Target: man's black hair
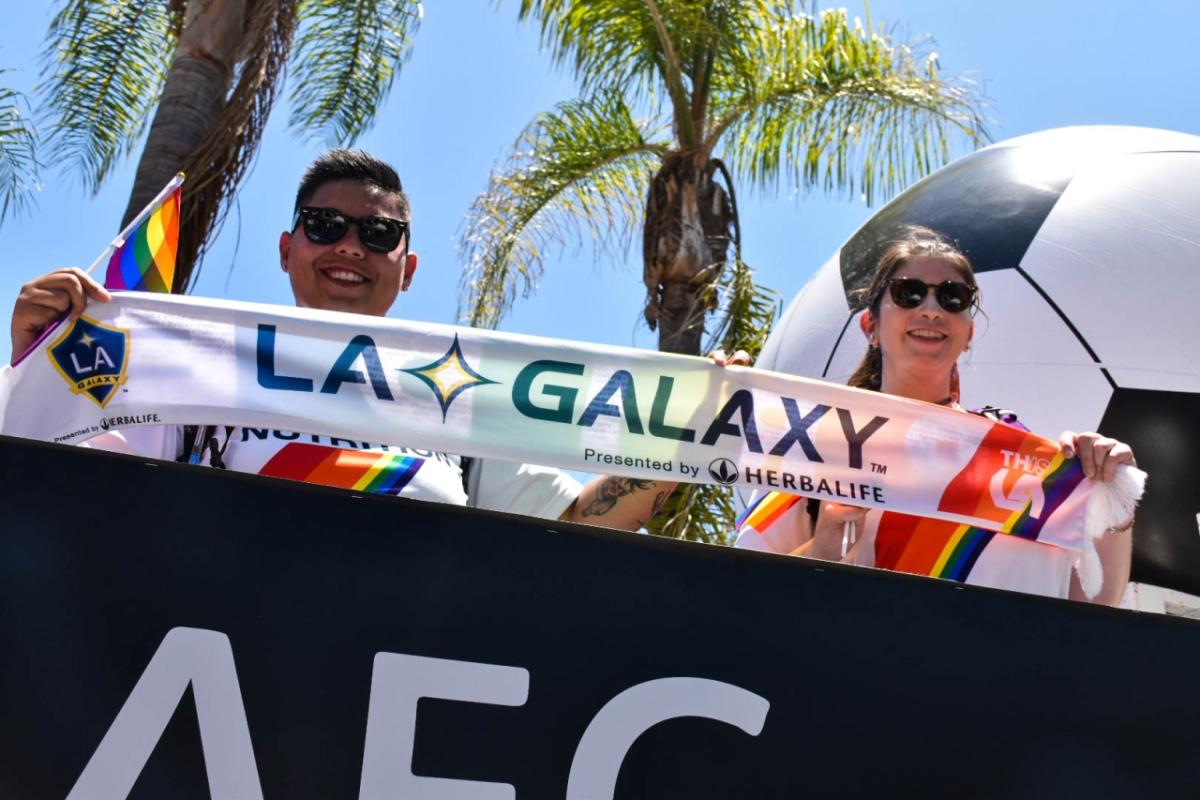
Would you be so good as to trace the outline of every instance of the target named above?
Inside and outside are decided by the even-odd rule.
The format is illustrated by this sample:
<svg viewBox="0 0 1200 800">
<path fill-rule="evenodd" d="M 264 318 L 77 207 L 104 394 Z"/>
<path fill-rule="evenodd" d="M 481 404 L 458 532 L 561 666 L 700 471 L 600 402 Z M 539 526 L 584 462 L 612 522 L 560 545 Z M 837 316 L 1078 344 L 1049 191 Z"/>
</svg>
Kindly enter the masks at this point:
<svg viewBox="0 0 1200 800">
<path fill-rule="evenodd" d="M 410 216 L 410 206 L 397 172 L 388 164 L 361 150 L 340 148 L 330 150 L 317 158 L 308 168 L 302 177 L 295 201 L 294 211 L 309 202 L 320 186 L 331 181 L 348 180 L 365 183 L 394 196 L 398 199 L 401 218 L 407 221 Z"/>
</svg>

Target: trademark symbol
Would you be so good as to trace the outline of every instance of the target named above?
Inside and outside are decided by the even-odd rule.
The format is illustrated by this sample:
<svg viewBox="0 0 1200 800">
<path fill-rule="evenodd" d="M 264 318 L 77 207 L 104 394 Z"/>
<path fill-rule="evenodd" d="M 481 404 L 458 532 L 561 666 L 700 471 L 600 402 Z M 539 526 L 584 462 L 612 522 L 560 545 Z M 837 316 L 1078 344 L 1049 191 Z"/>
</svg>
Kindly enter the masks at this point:
<svg viewBox="0 0 1200 800">
<path fill-rule="evenodd" d="M 872 473 L 881 474 L 887 474 L 887 465 L 873 462 L 870 464 Z"/>
</svg>

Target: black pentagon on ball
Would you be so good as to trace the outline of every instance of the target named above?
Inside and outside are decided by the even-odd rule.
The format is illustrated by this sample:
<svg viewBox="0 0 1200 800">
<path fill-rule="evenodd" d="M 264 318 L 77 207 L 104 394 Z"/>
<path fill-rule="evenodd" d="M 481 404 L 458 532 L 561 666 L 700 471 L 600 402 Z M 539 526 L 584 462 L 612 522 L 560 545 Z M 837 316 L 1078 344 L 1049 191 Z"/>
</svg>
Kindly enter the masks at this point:
<svg viewBox="0 0 1200 800">
<path fill-rule="evenodd" d="M 909 188 L 877 213 L 845 244 L 840 253 L 840 269 L 850 308 L 857 311 L 866 305 L 853 292 L 865 286 L 885 249 L 902 236 L 906 226 L 919 225 L 935 229 L 951 238 L 967 255 L 977 273 L 1017 266 L 1070 179 L 1059 173 L 1031 181 L 1027 162 L 1020 164 L 1021 179 L 1016 179 L 1023 148 L 1001 147 L 981 151 L 958 160 Z"/>
<path fill-rule="evenodd" d="M 1131 444 L 1139 465 L 1149 476 L 1145 495 L 1138 511 L 1134 537 L 1133 580 L 1200 595 L 1200 530 L 1196 516 L 1200 511 L 1200 485 L 1196 477 L 1194 444 L 1200 441 L 1200 395 L 1190 393 L 1117 388 L 1111 399 L 1099 428 L 1104 434 Z"/>
</svg>

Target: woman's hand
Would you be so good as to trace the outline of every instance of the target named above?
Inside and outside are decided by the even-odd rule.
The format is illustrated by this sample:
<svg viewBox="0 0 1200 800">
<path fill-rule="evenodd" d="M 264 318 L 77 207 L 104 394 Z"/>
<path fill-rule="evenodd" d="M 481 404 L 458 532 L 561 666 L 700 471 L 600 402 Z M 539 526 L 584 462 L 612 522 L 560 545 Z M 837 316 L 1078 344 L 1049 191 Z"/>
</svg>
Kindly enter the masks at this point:
<svg viewBox="0 0 1200 800">
<path fill-rule="evenodd" d="M 854 523 L 861 538 L 868 509 L 831 502 L 822 502 L 813 531 L 813 535 L 803 555 L 833 561 L 840 561 L 846 554 L 843 549 L 846 523 Z"/>
<path fill-rule="evenodd" d="M 24 353 L 53 322 L 67 312 L 72 320 L 82 314 L 90 298 L 105 302 L 112 298 L 104 287 L 78 268 L 71 267 L 56 270 L 41 276 L 22 286 L 14 307 L 11 324 L 12 354 L 13 361 Z"/>
<path fill-rule="evenodd" d="M 1065 457 L 1078 457 L 1084 474 L 1089 479 L 1100 482 L 1112 481 L 1119 465 L 1137 466 L 1132 449 L 1127 444 L 1094 432 L 1080 433 L 1065 431 L 1059 436 L 1059 443 Z"/>
</svg>

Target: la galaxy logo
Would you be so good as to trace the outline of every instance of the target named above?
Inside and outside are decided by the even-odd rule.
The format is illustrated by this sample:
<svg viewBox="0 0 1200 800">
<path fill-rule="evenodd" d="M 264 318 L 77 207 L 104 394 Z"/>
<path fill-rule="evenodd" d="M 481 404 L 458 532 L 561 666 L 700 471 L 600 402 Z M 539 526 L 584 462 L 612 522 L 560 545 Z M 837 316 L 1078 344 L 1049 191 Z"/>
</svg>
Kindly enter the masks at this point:
<svg viewBox="0 0 1200 800">
<path fill-rule="evenodd" d="M 344 384 L 370 384 L 377 399 L 390 402 L 395 400 L 374 340 L 365 334 L 355 335 L 345 347 L 329 371 L 319 391 L 323 394 L 337 394 Z M 452 402 L 465 391 L 474 387 L 499 383 L 481 375 L 467 363 L 456 335 L 445 353 L 435 361 L 420 367 L 398 370 L 420 380 L 432 391 L 441 409 L 444 422 Z M 276 371 L 276 326 L 259 323 L 256 355 L 258 385 L 266 389 L 305 392 L 316 392 L 314 378 L 282 374 Z M 367 374 L 353 367 L 361 360 Z"/>
<path fill-rule="evenodd" d="M 130 336 L 128 331 L 82 316 L 50 346 L 47 352 L 52 364 L 67 382 L 73 394 L 84 394 L 103 408 L 111 399 L 116 390 L 127 380 L 126 371 L 130 347 Z"/>
</svg>

